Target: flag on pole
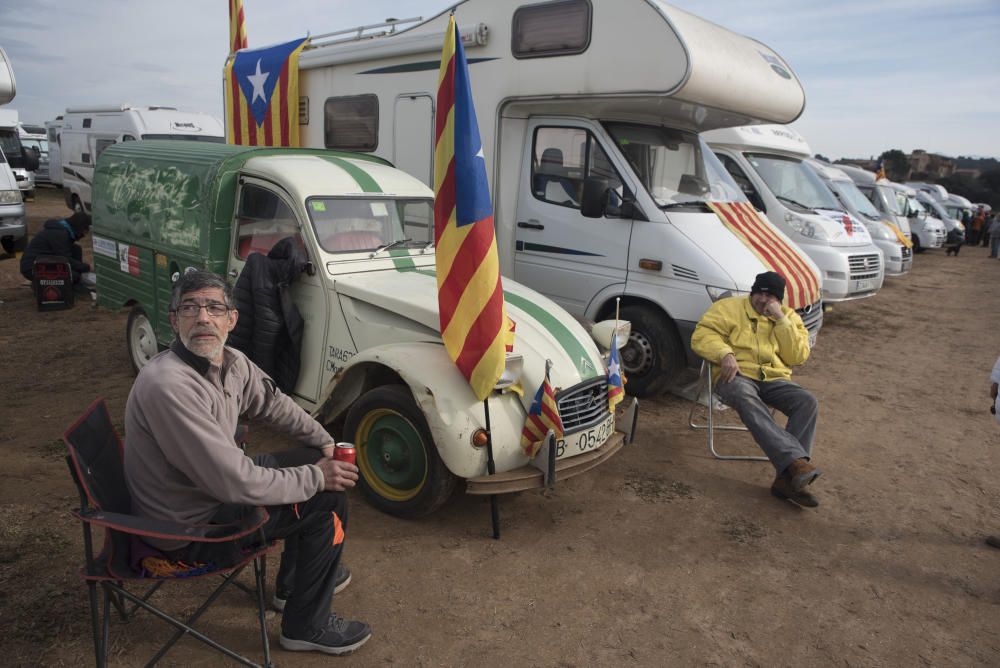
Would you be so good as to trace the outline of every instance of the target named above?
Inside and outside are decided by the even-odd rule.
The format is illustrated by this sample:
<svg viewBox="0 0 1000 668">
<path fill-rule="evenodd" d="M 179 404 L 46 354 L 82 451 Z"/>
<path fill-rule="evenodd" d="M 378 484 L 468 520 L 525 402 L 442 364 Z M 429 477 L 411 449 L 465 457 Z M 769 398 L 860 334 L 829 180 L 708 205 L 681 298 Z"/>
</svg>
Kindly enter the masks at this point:
<svg viewBox="0 0 1000 668">
<path fill-rule="evenodd" d="M 884 159 L 880 157 L 876 166 L 876 175 L 875 180 L 877 181 L 886 179 L 887 177 L 884 165 Z"/>
<path fill-rule="evenodd" d="M 562 438 L 564 434 L 564 428 L 559 413 L 553 390 L 549 381 L 549 373 L 550 363 L 547 361 L 545 375 L 542 382 L 537 391 L 528 412 L 521 436 L 521 446 L 525 454 L 530 457 L 534 457 L 540 449 L 549 430 L 554 431 L 556 440 Z"/>
<path fill-rule="evenodd" d="M 614 413 L 615 408 L 624 398 L 624 378 L 620 363 L 616 331 L 612 336 L 611 347 L 607 372 L 608 381 L 607 386 L 609 409 L 610 413 Z"/>
<path fill-rule="evenodd" d="M 476 397 L 482 401 L 489 396 L 505 367 L 505 344 L 513 345 L 504 303 L 485 163 L 472 97 L 467 64 L 455 20 L 453 15 L 449 20 L 441 58 L 437 99 L 435 158 L 434 168 L 436 269 L 442 340 L 450 356 L 469 382 Z"/>
<path fill-rule="evenodd" d="M 225 89 L 227 141 L 232 144 L 256 146 L 299 146 L 298 57 L 309 38 L 303 38 L 281 44 L 252 50 L 241 50 L 228 58 L 225 69 Z"/>
<path fill-rule="evenodd" d="M 229 53 L 232 54 L 241 49 L 247 48 L 247 38 L 245 28 L 245 20 L 242 0 L 229 0 L 230 38 L 230 48 Z"/>
</svg>

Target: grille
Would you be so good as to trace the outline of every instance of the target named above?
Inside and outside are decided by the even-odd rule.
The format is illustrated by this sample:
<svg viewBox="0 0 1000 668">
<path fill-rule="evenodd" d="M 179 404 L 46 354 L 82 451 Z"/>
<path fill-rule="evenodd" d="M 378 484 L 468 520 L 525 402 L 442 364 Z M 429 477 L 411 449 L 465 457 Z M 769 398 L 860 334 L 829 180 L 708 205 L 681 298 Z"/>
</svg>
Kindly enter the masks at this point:
<svg viewBox="0 0 1000 668">
<path fill-rule="evenodd" d="M 571 433 L 600 423 L 608 414 L 607 377 L 597 377 L 561 391 L 556 396 L 556 401 L 565 433 Z"/>
<path fill-rule="evenodd" d="M 688 268 L 676 265 L 671 265 L 675 276 L 679 278 L 697 281 L 698 279 L 698 275 L 696 271 Z"/>
<path fill-rule="evenodd" d="M 864 255 L 854 255 L 849 257 L 850 277 L 853 280 L 872 278 L 877 277 L 881 264 L 881 259 L 879 254 L 868 254 Z"/>
<path fill-rule="evenodd" d="M 818 301 L 809 307 L 796 310 L 803 322 L 807 330 L 811 332 L 819 328 L 822 322 L 822 301 Z"/>
</svg>

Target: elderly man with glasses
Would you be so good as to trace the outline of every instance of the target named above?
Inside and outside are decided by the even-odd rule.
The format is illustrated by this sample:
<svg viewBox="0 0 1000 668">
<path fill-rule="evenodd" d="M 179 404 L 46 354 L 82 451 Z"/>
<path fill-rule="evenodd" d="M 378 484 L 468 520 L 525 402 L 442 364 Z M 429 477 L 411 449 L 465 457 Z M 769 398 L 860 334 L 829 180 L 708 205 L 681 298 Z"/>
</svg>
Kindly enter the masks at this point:
<svg viewBox="0 0 1000 668">
<path fill-rule="evenodd" d="M 224 345 L 238 318 L 228 284 L 214 273 L 194 271 L 182 275 L 173 288 L 169 316 L 176 338 L 170 349 L 154 357 L 139 373 L 126 404 L 124 468 L 136 515 L 191 524 L 230 522 L 258 506 L 266 506 L 270 517 L 262 528 L 265 540 L 285 540 L 275 597 L 275 606 L 283 610 L 280 643 L 285 650 L 309 650 L 332 654 L 349 654 L 368 641 L 372 629 L 363 622 L 346 620 L 329 611 L 333 594 L 348 583 L 351 575 L 340 563 L 347 521 L 346 489 L 355 486 L 359 470 L 352 464 L 333 459 L 333 439 L 320 424 L 276 387 L 275 383 L 243 354 Z M 306 446 L 298 449 L 249 458 L 234 439 L 239 418 L 258 419 Z M 214 543 L 178 543 L 150 538 L 146 541 L 170 561 L 223 566 L 238 561 L 240 555 L 224 552 Z"/>
</svg>

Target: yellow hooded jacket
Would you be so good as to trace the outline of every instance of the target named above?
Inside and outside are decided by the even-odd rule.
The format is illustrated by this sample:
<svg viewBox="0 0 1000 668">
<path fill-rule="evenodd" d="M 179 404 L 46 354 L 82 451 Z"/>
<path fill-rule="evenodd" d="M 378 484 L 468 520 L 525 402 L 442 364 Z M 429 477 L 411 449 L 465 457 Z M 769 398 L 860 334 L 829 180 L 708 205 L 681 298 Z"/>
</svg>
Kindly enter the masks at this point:
<svg viewBox="0 0 1000 668">
<path fill-rule="evenodd" d="M 714 365 L 713 382 L 717 381 L 721 359 L 731 352 L 735 355 L 741 374 L 749 378 L 762 381 L 789 380 L 792 374 L 791 367 L 803 364 L 809 355 L 808 333 L 800 317 L 792 308 L 782 305 L 782 310 L 786 317 L 781 322 L 774 322 L 754 310 L 748 296 L 725 298 L 713 303 L 696 326 L 692 338 L 692 348 L 694 352 Z"/>
</svg>

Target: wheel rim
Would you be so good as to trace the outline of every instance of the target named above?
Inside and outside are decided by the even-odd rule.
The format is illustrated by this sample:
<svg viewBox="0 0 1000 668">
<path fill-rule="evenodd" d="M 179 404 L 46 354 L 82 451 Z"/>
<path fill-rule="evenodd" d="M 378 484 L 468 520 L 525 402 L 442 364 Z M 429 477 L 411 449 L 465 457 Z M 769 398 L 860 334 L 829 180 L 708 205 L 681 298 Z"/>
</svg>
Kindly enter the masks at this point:
<svg viewBox="0 0 1000 668">
<path fill-rule="evenodd" d="M 367 413 L 358 428 L 355 436 L 358 453 L 357 462 L 367 484 L 380 496 L 391 501 L 402 502 L 415 498 L 426 484 L 428 467 L 426 447 L 418 431 L 413 424 L 398 412 L 388 409 L 377 409 Z"/>
<path fill-rule="evenodd" d="M 130 340 L 133 359 L 138 369 L 144 366 L 158 351 L 155 335 L 151 323 L 145 315 L 137 315 L 133 322 L 133 326 L 130 332 Z"/>
<path fill-rule="evenodd" d="M 620 351 L 623 366 L 628 374 L 641 376 L 649 372 L 652 367 L 654 359 L 654 349 L 651 341 L 644 333 L 633 329 L 626 344 Z"/>
</svg>

